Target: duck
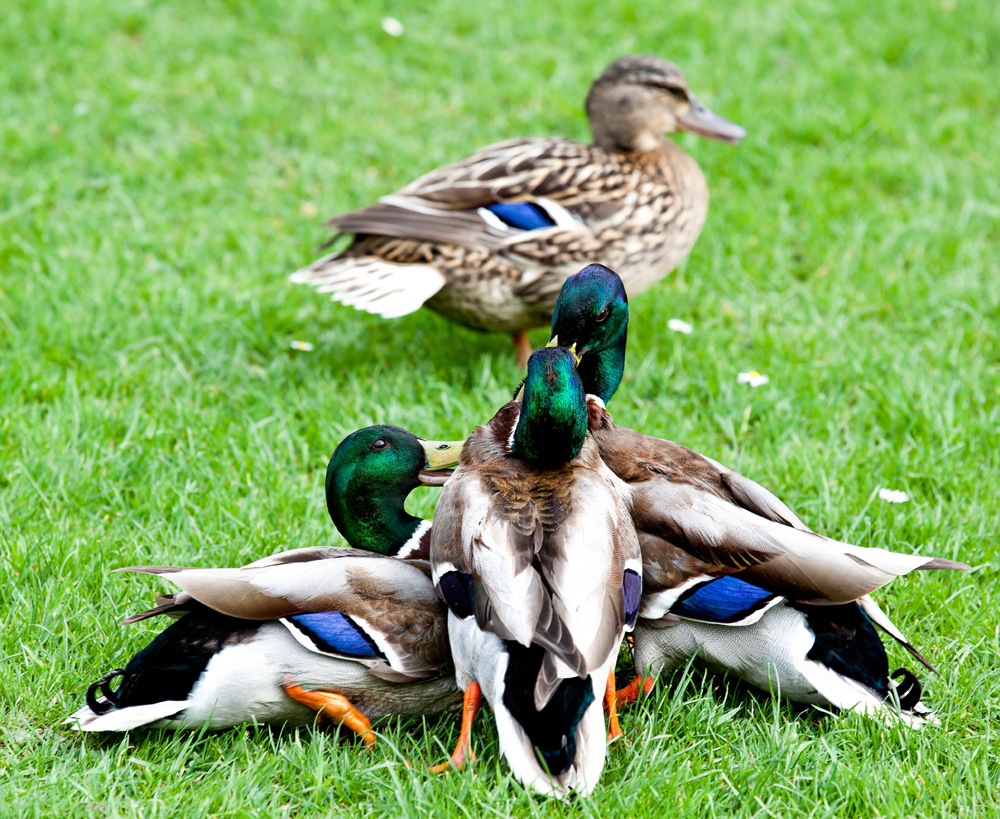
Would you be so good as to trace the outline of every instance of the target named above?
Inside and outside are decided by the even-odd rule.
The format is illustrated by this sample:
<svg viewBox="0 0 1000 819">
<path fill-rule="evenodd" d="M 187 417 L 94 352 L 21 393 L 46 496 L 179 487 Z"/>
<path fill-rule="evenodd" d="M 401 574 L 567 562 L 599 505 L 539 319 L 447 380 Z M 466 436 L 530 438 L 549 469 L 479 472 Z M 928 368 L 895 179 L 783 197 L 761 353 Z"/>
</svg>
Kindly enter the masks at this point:
<svg viewBox="0 0 1000 819">
<path fill-rule="evenodd" d="M 341 726 L 369 746 L 375 742 L 372 721 L 431 713 L 457 706 L 460 697 L 451 668 L 446 612 L 431 583 L 428 563 L 431 522 L 408 514 L 403 507 L 407 495 L 419 485 L 442 486 L 457 463 L 462 443 L 425 441 L 399 426 L 377 425 L 358 430 L 345 438 L 332 454 L 326 474 L 326 506 L 337 528 L 353 548 L 307 547 L 285 551 L 239 568 L 192 568 L 165 566 L 135 566 L 119 570 L 159 575 L 181 590 L 157 598 L 158 606 L 125 619 L 128 624 L 163 614 L 176 619 L 121 668 L 108 672 L 87 688 L 85 705 L 65 721 L 80 731 L 123 731 L 138 727 L 219 729 L 250 723 L 304 725 L 320 720 Z"/>
<path fill-rule="evenodd" d="M 717 671 L 729 673 L 764 691 L 775 691 L 784 699 L 899 721 L 914 728 L 937 720 L 921 701 L 921 684 L 914 673 L 902 667 L 890 675 L 887 656 L 877 630 L 887 633 L 930 671 L 937 672 L 882 611 L 869 594 L 898 576 L 917 570 L 966 570 L 971 567 L 957 561 L 851 545 L 815 533 L 777 496 L 751 479 L 680 444 L 650 436 L 616 425 L 605 407 L 622 383 L 627 340 L 628 298 L 622 279 L 607 266 L 592 264 L 566 280 L 553 315 L 550 343 L 572 346 L 580 357 L 578 372 L 588 396 L 588 428 L 606 465 L 630 487 L 633 518 L 643 557 L 643 592 L 638 623 L 632 635 L 637 677 L 618 694 L 620 706 L 648 692 L 656 675 L 687 664 L 693 657 Z"/>
<path fill-rule="evenodd" d="M 702 229 L 708 210 L 708 188 L 699 164 L 664 135 L 683 130 L 734 145 L 747 135 L 744 129 L 711 111 L 694 95 L 678 66 L 655 56 L 629 55 L 616 60 L 594 81 L 586 100 L 586 111 L 593 138 L 591 145 L 560 137 L 529 137 L 490 145 L 455 163 L 432 171 L 372 205 L 332 217 L 327 223 L 336 233 L 321 250 L 336 244 L 340 235 L 352 235 L 347 247 L 329 253 L 289 276 L 293 283 L 310 285 L 339 302 L 389 319 L 409 314 L 424 305 L 448 319 L 475 330 L 511 333 L 522 370 L 532 349 L 526 330 L 548 325 L 561 284 L 586 261 L 601 260 L 627 271 L 627 283 L 632 294 L 645 290 L 670 273 L 690 252 Z"/>
<path fill-rule="evenodd" d="M 621 642 L 636 621 L 641 591 L 641 557 L 623 486 L 603 464 L 588 430 L 585 397 L 571 350 L 553 348 L 536 350 L 529 359 L 522 400 L 507 402 L 488 423 L 475 429 L 464 444 L 460 463 L 439 500 L 429 549 L 433 581 L 448 609 L 448 629 L 458 687 L 463 690 L 462 726 L 455 752 L 438 769 L 460 768 L 472 758 L 472 724 L 484 698 L 494 712 L 501 751 L 515 777 L 531 789 L 559 798 L 592 792 L 603 770 L 607 744 L 623 734 L 617 722 L 614 670 Z M 604 708 L 610 713 L 605 731 Z"/>
</svg>

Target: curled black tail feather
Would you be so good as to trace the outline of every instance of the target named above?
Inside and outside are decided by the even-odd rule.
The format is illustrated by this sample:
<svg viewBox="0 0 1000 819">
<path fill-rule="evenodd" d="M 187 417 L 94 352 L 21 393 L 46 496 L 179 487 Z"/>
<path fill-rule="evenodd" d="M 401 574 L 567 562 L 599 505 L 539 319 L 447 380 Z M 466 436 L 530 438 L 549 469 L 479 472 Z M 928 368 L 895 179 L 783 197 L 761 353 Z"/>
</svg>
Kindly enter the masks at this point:
<svg viewBox="0 0 1000 819">
<path fill-rule="evenodd" d="M 898 698 L 901 710 L 910 711 L 920 702 L 922 691 L 922 686 L 917 676 L 903 666 L 892 672 L 891 676 L 893 680 L 899 679 L 895 692 Z"/>
<path fill-rule="evenodd" d="M 97 715 L 103 715 L 117 708 L 117 689 L 112 690 L 109 683 L 117 677 L 124 677 L 125 669 L 116 669 L 107 673 L 89 686 L 86 693 L 86 701 L 89 708 Z M 97 699 L 98 691 L 105 697 L 104 702 Z"/>
</svg>

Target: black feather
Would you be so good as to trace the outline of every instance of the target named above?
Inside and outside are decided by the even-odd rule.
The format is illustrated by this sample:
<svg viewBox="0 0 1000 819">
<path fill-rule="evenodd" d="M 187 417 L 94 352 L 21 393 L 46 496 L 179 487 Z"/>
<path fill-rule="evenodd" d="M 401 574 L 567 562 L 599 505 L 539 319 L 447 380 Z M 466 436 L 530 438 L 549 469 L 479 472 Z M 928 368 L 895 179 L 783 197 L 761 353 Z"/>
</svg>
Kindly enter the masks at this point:
<svg viewBox="0 0 1000 819">
<path fill-rule="evenodd" d="M 513 641 L 504 641 L 509 656 L 504 682 L 503 704 L 527 735 L 542 763 L 551 775 L 558 776 L 572 765 L 576 757 L 576 732 L 583 715 L 594 700 L 593 687 L 590 679 L 573 678 L 562 681 L 545 707 L 539 711 L 534 706 L 534 687 L 546 652 L 537 645 L 525 647 Z"/>
<path fill-rule="evenodd" d="M 206 669 L 211 659 L 225 647 L 242 642 L 255 634 L 259 626 L 256 622 L 230 617 L 214 611 L 200 604 L 194 603 L 191 611 L 164 630 L 130 660 L 125 669 L 111 672 L 87 688 L 87 702 L 91 709 L 99 714 L 118 708 L 155 703 L 170 700 L 185 700 Z M 122 677 L 119 687 L 112 692 L 108 684 L 116 676 Z M 107 701 L 98 701 L 95 694 L 101 690 Z"/>
</svg>

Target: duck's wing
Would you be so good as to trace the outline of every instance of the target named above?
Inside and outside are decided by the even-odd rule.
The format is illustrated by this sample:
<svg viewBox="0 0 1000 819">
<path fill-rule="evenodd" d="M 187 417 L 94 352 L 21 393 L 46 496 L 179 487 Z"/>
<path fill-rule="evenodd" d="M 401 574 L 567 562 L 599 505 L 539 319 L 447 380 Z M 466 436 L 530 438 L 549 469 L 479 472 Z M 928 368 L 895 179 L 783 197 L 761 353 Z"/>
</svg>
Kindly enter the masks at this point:
<svg viewBox="0 0 1000 819">
<path fill-rule="evenodd" d="M 689 450 L 681 445 L 666 441 L 674 449 L 683 449 L 718 470 L 718 482 L 730 495 L 733 501 L 745 509 L 771 521 L 789 526 L 802 531 L 812 531 L 809 527 L 782 501 L 765 487 L 735 471 L 711 459 Z"/>
<path fill-rule="evenodd" d="M 486 148 L 461 161 L 429 173 L 373 205 L 333 217 L 326 223 L 341 233 L 415 239 L 502 251 L 528 259 L 541 252 L 533 247 L 540 240 L 548 246 L 545 255 L 552 254 L 551 245 L 560 243 L 559 233 L 580 238 L 590 233 L 587 224 L 611 218 L 620 208 L 627 207 L 625 194 L 630 177 L 609 166 L 598 174 L 594 166 L 608 157 L 591 146 L 558 138 L 533 138 L 507 141 Z"/>
<path fill-rule="evenodd" d="M 967 565 L 946 559 L 894 553 L 883 549 L 855 546 L 813 533 L 781 501 L 761 486 L 685 447 L 612 424 L 609 415 L 591 426 L 604 461 L 631 489 L 636 529 L 683 551 L 705 565 L 707 575 L 736 574 L 751 583 L 799 602 L 817 604 L 851 602 L 914 569 L 969 569 Z M 646 549 L 647 561 L 653 551 Z"/>
<path fill-rule="evenodd" d="M 441 208 L 455 210 L 469 210 L 501 202 L 530 201 L 534 199 L 558 200 L 565 208 L 582 208 L 581 218 L 592 218 L 594 203 L 606 200 L 610 182 L 605 173 L 597 173 L 594 169 L 608 165 L 608 155 L 590 145 L 558 137 L 541 137 L 509 140 L 491 145 L 455 163 L 430 172 L 400 190 L 398 195 L 418 198 Z"/>
<path fill-rule="evenodd" d="M 554 634 L 569 636 L 576 651 L 584 660 L 583 669 L 575 668 L 554 650 L 545 658 L 535 689 L 536 708 L 546 704 L 561 680 L 573 672 L 582 677 L 581 670 L 588 674 L 605 664 L 637 617 L 640 604 L 642 563 L 639 545 L 628 506 L 615 488 L 613 476 L 602 466 L 600 471 L 577 470 L 574 476 L 569 512 L 560 525 L 552 527 L 538 556 L 538 568 L 551 599 L 552 624 L 545 620 L 545 609 L 536 630 L 551 628 Z"/>
<path fill-rule="evenodd" d="M 640 541 L 643 551 L 643 593 L 639 615 L 646 620 L 655 621 L 670 617 L 721 625 L 743 626 L 757 622 L 764 613 L 784 599 L 781 595 L 759 587 L 729 573 L 713 574 L 706 565 L 661 539 L 640 533 Z"/>
<path fill-rule="evenodd" d="M 424 565 L 348 549 L 295 549 L 240 568 L 131 567 L 123 570 L 161 575 L 180 587 L 182 594 L 228 616 L 254 620 L 280 620 L 304 647 L 314 652 L 366 663 L 376 675 L 396 682 L 438 674 L 449 659 L 444 611 L 435 594 Z"/>
<path fill-rule="evenodd" d="M 784 502 L 763 486 L 716 461 L 675 442 L 646 435 L 631 429 L 614 424 L 607 410 L 592 403 L 589 407 L 591 430 L 597 440 L 602 457 L 615 474 L 630 484 L 639 484 L 659 478 L 698 487 L 744 509 L 771 521 L 804 531 L 812 531 Z"/>
<path fill-rule="evenodd" d="M 890 552 L 884 549 L 856 546 L 773 522 L 691 485 L 662 481 L 651 481 L 633 489 L 633 509 L 637 528 L 661 538 L 724 572 L 738 574 L 741 578 L 798 602 L 817 604 L 850 602 L 886 584 L 896 577 L 920 569 L 968 569 L 964 564 L 944 559 Z"/>
</svg>

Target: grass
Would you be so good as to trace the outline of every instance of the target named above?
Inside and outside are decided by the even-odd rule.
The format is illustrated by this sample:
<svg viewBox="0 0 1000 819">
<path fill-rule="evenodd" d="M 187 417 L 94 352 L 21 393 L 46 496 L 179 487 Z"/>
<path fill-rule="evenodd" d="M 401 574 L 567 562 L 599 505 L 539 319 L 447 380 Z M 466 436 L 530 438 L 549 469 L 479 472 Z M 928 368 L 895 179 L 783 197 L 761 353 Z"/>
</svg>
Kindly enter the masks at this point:
<svg viewBox="0 0 1000 819">
<path fill-rule="evenodd" d="M 1000 6 L 993 2 L 865 3 L 650 3 L 558 0 L 526 9 L 497 3 L 204 2 L 14 0 L 0 20 L 0 454 L 0 816 L 148 817 L 509 815 L 826 817 L 995 816 L 1000 807 L 997 551 L 1000 401 L 1000 194 L 998 190 Z M 119 629 L 114 622 L 150 602 L 156 581 L 107 573 L 133 563 L 236 565 L 287 547 L 339 542 L 322 507 L 322 473 L 331 450 L 348 431 L 376 421 L 402 424 L 422 434 L 454 439 L 491 415 L 518 379 L 506 337 L 479 336 L 424 312 L 391 323 L 355 313 L 284 282 L 325 236 L 317 217 L 357 207 L 476 147 L 513 136 L 552 133 L 587 138 L 581 102 L 591 78 L 616 55 L 639 51 L 676 59 L 703 100 L 750 132 L 740 148 L 680 136 L 706 172 L 714 200 L 706 230 L 684 268 L 634 303 L 627 382 L 613 406 L 618 422 L 690 444 L 770 486 L 817 529 L 852 542 L 958 558 L 980 567 L 975 574 L 911 576 L 878 594 L 889 614 L 944 672 L 926 683 L 944 726 L 918 734 L 792 708 L 695 672 L 676 676 L 623 719 L 632 744 L 614 749 L 594 797 L 558 803 L 524 793 L 500 765 L 491 718 L 483 720 L 473 772 L 439 778 L 404 767 L 402 759 L 438 759 L 458 733 L 452 722 L 391 730 L 371 755 L 322 732 L 252 729 L 206 734 L 83 737 L 58 727 L 91 681 L 135 652 L 159 626 Z M 767 372 L 772 383 L 755 390 L 736 383 L 737 371 Z M 879 486 L 906 490 L 911 502 L 889 506 L 875 496 Z M 386 13 L 403 20 L 406 34 L 393 40 L 378 25 Z M 666 332 L 670 316 L 694 323 L 690 337 Z M 429 516 L 436 495 L 425 490 L 412 509 Z M 293 338 L 314 342 L 313 354 L 289 349 Z"/>
</svg>

